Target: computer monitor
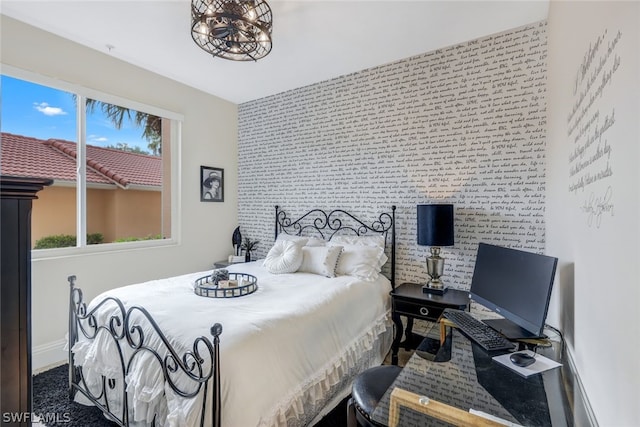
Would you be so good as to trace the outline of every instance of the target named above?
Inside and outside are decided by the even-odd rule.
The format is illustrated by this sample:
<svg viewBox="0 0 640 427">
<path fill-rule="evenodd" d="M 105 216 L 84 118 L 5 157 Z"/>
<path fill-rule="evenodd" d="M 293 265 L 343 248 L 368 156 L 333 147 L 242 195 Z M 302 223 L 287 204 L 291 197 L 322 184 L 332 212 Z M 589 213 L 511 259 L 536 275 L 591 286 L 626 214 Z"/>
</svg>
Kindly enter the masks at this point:
<svg viewBox="0 0 640 427">
<path fill-rule="evenodd" d="M 504 319 L 487 319 L 483 321 L 510 339 L 517 339 L 542 337 L 558 260 L 553 257 L 484 243 L 480 243 L 478 250 L 470 291 L 471 299 L 504 317 Z"/>
</svg>

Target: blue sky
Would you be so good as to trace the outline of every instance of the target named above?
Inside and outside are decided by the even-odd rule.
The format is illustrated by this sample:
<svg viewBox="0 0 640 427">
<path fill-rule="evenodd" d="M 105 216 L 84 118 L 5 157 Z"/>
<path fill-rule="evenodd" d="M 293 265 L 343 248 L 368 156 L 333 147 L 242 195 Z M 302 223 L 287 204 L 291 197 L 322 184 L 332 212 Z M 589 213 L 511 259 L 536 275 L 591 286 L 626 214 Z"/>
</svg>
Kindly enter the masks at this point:
<svg viewBox="0 0 640 427">
<path fill-rule="evenodd" d="M 75 99 L 71 93 L 2 75 L 1 80 L 1 100 L 2 104 L 0 126 L 2 131 L 46 140 L 52 138 L 76 141 L 76 114 Z M 142 129 L 137 127 L 132 123 L 126 123 L 126 118 L 121 129 L 117 131 L 110 120 L 104 116 L 99 107 L 95 107 L 93 115 L 87 114 L 87 144 L 97 146 L 114 146 L 120 143 L 124 143 L 131 147 L 137 146 L 146 151 L 150 151 L 147 147 L 148 143 L 142 136 Z"/>
</svg>

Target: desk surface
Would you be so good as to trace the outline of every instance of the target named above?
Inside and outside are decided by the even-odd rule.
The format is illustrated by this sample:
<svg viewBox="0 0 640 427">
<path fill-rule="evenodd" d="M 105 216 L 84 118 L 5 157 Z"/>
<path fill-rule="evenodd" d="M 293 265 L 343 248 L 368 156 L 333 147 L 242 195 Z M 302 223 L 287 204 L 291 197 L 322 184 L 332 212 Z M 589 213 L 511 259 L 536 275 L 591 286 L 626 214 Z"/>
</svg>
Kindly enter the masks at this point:
<svg viewBox="0 0 640 427">
<path fill-rule="evenodd" d="M 415 353 L 411 358 L 398 377 L 383 397 L 373 413 L 373 420 L 383 425 L 387 425 L 391 390 L 396 386 L 404 389 L 465 410 L 475 409 L 523 426 L 573 426 L 573 418 L 563 386 L 561 368 L 557 368 L 525 378 L 492 360 L 488 353 L 454 329 L 444 345 L 438 353 L 437 360 L 447 359 L 450 354 L 450 361 L 437 362 L 426 360 Z M 409 427 L 420 426 L 449 425 L 424 416 L 404 407 L 400 412 L 400 425 Z M 551 353 L 545 356 L 552 357 Z"/>
</svg>

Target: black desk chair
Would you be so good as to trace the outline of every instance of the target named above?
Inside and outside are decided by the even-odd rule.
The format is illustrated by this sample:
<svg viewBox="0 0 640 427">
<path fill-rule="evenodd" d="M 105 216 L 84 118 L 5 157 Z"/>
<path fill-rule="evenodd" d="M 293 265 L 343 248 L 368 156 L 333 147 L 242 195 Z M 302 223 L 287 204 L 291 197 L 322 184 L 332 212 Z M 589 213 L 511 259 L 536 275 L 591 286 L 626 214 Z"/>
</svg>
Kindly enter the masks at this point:
<svg viewBox="0 0 640 427">
<path fill-rule="evenodd" d="M 356 377 L 352 386 L 352 393 L 347 405 L 347 427 L 386 427 L 373 421 L 371 417 L 378 403 L 401 371 L 401 367 L 394 365 L 383 365 L 368 369 Z"/>
</svg>

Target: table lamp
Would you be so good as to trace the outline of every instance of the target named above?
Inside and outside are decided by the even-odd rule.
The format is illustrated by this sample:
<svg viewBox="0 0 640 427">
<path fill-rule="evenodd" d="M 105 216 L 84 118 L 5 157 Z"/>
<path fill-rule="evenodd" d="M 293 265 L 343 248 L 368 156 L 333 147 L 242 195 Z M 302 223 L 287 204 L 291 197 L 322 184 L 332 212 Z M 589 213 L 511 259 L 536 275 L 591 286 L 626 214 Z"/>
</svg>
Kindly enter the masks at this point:
<svg viewBox="0 0 640 427">
<path fill-rule="evenodd" d="M 444 259 L 440 255 L 441 246 L 454 246 L 454 208 L 452 204 L 426 204 L 424 205 L 417 205 L 417 241 L 418 245 L 431 246 L 430 251 L 430 256 L 426 258 L 427 271 L 429 278 L 428 282 L 423 286 L 423 292 L 439 294 L 444 294 L 447 289 L 443 284 L 440 278 L 443 274 L 444 270 Z"/>
</svg>

